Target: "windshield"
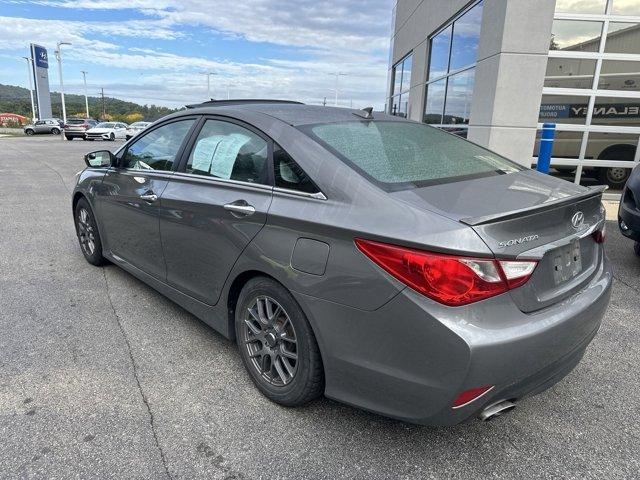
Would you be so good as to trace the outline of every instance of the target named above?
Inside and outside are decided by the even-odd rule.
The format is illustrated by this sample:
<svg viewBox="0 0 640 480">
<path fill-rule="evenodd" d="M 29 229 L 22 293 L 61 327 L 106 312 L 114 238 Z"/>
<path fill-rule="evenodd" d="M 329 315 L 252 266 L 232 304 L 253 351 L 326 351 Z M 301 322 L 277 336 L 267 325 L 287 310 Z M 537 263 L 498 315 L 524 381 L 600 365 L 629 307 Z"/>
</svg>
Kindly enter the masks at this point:
<svg viewBox="0 0 640 480">
<path fill-rule="evenodd" d="M 109 122 L 105 122 L 97 124 L 95 128 L 113 128 L 114 126 L 114 124 Z"/>
<path fill-rule="evenodd" d="M 387 190 L 397 190 L 486 176 L 516 172 L 523 169 L 516 164 L 488 150 L 444 131 L 419 123 L 393 121 L 353 121 L 305 126 L 301 129 L 335 154 L 353 168 L 375 184 Z"/>
</svg>

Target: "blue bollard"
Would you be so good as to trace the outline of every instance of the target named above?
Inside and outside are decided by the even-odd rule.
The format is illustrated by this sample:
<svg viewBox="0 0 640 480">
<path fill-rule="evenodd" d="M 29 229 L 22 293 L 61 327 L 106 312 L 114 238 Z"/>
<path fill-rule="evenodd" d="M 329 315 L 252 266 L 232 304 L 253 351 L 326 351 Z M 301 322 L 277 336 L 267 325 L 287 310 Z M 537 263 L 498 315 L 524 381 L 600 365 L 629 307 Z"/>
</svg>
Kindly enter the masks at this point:
<svg viewBox="0 0 640 480">
<path fill-rule="evenodd" d="M 542 129 L 542 134 L 540 142 L 539 153 L 537 164 L 537 171 L 544 173 L 548 173 L 549 171 L 551 157 L 553 146 L 556 124 L 554 123 L 544 123 Z"/>
</svg>

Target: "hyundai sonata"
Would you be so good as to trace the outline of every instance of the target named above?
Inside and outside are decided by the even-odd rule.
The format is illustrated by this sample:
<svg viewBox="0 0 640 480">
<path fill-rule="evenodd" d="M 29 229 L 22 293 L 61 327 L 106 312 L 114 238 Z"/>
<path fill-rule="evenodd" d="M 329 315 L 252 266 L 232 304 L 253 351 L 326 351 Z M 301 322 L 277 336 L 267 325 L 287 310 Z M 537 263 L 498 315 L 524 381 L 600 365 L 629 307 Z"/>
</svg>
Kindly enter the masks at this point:
<svg viewBox="0 0 640 480">
<path fill-rule="evenodd" d="M 74 218 L 82 253 L 93 266 L 113 262 L 193 313 L 228 338 L 235 340 L 250 378 L 265 396 L 285 406 L 301 406 L 324 393 L 328 397 L 401 420 L 427 424 L 454 424 L 472 417 L 490 418 L 513 407 L 519 400 L 552 386 L 576 366 L 598 329 L 610 297 L 612 274 L 602 245 L 605 237 L 601 189 L 589 189 L 529 170 L 477 145 L 430 126 L 365 110 L 339 109 L 275 101 L 211 101 L 165 117 L 113 153 L 102 150 L 87 155 L 73 194 Z"/>
</svg>

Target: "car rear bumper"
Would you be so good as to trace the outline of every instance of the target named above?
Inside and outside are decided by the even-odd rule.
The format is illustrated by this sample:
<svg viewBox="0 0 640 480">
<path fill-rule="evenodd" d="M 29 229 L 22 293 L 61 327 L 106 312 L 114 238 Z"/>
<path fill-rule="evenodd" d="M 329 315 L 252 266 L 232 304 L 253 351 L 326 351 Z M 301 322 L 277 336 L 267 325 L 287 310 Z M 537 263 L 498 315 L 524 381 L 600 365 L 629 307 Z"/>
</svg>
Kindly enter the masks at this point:
<svg viewBox="0 0 640 480">
<path fill-rule="evenodd" d="M 627 191 L 625 188 L 620 204 L 618 215 L 618 223 L 621 233 L 628 238 L 640 242 L 640 211 L 631 198 L 628 197 Z M 623 228 L 622 221 L 624 224 L 627 228 Z"/>
<path fill-rule="evenodd" d="M 612 273 L 608 261 L 604 258 L 597 273 L 583 290 L 562 302 L 529 314 L 523 313 L 516 307 L 508 294 L 494 297 L 468 307 L 445 307 L 407 288 L 382 307 L 374 311 L 364 311 L 301 294 L 293 293 L 309 317 L 320 346 L 326 375 L 326 395 L 331 398 L 388 416 L 415 423 L 437 425 L 453 425 L 473 417 L 489 405 L 501 400 L 516 400 L 545 390 L 569 373 L 581 359 L 587 346 L 596 334 L 609 301 L 612 279 Z M 477 400 L 457 409 L 450 407 L 458 394 L 468 389 L 493 384 L 493 389 Z"/>
<path fill-rule="evenodd" d="M 66 137 L 73 138 L 82 138 L 86 135 L 84 130 L 79 130 L 75 131 L 71 130 L 64 130 L 64 133 Z"/>
</svg>

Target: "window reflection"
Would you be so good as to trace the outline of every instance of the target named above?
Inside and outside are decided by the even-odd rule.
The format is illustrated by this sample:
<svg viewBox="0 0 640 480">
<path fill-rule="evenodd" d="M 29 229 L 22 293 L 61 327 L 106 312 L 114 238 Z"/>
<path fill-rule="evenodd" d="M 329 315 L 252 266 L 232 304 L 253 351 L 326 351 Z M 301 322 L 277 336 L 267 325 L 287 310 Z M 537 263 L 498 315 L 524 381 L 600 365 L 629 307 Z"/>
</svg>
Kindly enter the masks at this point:
<svg viewBox="0 0 640 480">
<path fill-rule="evenodd" d="M 473 65 L 476 61 L 481 26 L 482 12 L 482 3 L 479 3 L 453 23 L 453 36 L 451 50 L 451 58 L 449 71 L 454 71 L 469 66 Z"/>
<path fill-rule="evenodd" d="M 589 97 L 583 96 L 544 95 L 543 94 L 539 116 L 539 122 L 567 123 L 576 124 L 584 124 L 586 119 Z"/>
<path fill-rule="evenodd" d="M 640 0 L 611 0 L 613 1 L 611 13 L 615 15 L 625 15 L 640 16 Z"/>
<path fill-rule="evenodd" d="M 408 108 L 410 84 L 412 64 L 412 54 L 408 54 L 404 59 L 400 61 L 394 66 L 392 71 L 393 79 L 393 88 L 392 97 L 389 103 L 390 107 L 389 112 L 392 115 L 398 115 L 406 117 L 408 112 Z"/>
<path fill-rule="evenodd" d="M 559 131 L 555 132 L 552 154 L 553 159 L 578 159 L 580 152 L 583 136 L 583 132 Z M 540 131 L 538 131 L 534 148 L 534 157 L 537 157 L 539 152 L 540 138 Z"/>
<path fill-rule="evenodd" d="M 431 45 L 429 69 L 429 81 L 447 74 L 448 73 L 450 46 L 452 30 L 452 26 L 450 26 L 431 39 Z"/>
<path fill-rule="evenodd" d="M 425 109 L 423 121 L 429 124 L 441 124 L 444 107 L 446 84 L 446 78 L 438 81 L 430 83 L 427 87 Z"/>
<path fill-rule="evenodd" d="M 634 98 L 606 97 L 596 97 L 592 118 L 592 124 L 603 125 L 640 126 L 640 99 Z"/>
<path fill-rule="evenodd" d="M 397 95 L 400 94 L 401 90 L 402 76 L 402 67 L 401 69 L 402 62 L 398 63 L 395 67 L 394 65 L 393 72 L 393 95 Z"/>
<path fill-rule="evenodd" d="M 640 53 L 640 24 L 634 23 L 611 22 L 609 25 L 609 29 L 605 46 L 605 53 L 623 53 L 636 54 Z"/>
<path fill-rule="evenodd" d="M 623 90 L 636 91 L 640 90 L 640 62 L 630 61 L 604 60 L 602 63 L 601 71 L 598 83 L 598 88 L 608 90 Z"/>
<path fill-rule="evenodd" d="M 602 32 L 602 22 L 583 21 L 571 20 L 554 20 L 552 28 L 552 32 L 549 50 L 582 51 L 597 52 L 599 48 Z"/>
<path fill-rule="evenodd" d="M 591 14 L 604 14 L 606 6 L 607 0 L 556 0 L 556 7 L 555 11 L 558 13 L 568 13 Z"/>
<path fill-rule="evenodd" d="M 447 87 L 445 101 L 445 110 L 443 120 L 443 124 L 467 124 L 469 121 L 471 103 L 473 92 L 475 70 L 471 69 L 449 77 Z"/>
<path fill-rule="evenodd" d="M 548 58 L 544 87 L 567 88 L 575 88 L 588 89 L 592 88 L 596 64 L 596 60 L 582 59 Z"/>
</svg>

